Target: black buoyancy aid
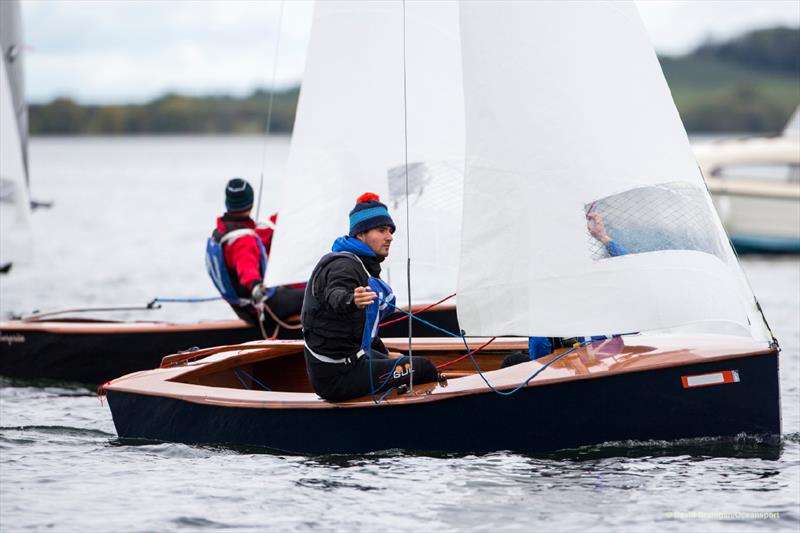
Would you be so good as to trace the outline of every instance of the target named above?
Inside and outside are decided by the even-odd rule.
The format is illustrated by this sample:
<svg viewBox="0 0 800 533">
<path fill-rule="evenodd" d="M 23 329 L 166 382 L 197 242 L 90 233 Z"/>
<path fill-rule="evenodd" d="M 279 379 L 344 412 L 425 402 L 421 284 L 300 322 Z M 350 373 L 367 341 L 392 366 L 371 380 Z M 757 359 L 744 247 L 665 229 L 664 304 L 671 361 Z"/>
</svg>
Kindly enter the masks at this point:
<svg viewBox="0 0 800 533">
<path fill-rule="evenodd" d="M 323 256 L 315 268 L 306 286 L 301 316 L 304 331 L 308 331 L 322 337 L 337 338 L 361 338 L 364 329 L 365 319 L 364 309 L 356 309 L 352 312 L 342 313 L 333 311 L 316 293 L 314 288 L 317 277 L 323 269 L 335 260 L 347 260 L 357 264 L 357 269 L 360 274 L 359 279 L 359 286 L 366 286 L 370 276 L 361 262 L 354 254 L 347 252 L 332 252 Z"/>
</svg>

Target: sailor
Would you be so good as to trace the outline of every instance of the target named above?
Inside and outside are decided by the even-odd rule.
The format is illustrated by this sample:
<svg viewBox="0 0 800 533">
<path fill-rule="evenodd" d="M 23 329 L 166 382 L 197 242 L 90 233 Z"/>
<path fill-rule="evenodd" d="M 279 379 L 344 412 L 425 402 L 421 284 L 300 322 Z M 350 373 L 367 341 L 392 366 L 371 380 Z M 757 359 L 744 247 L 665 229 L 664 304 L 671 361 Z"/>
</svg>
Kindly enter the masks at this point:
<svg viewBox="0 0 800 533">
<path fill-rule="evenodd" d="M 278 213 L 271 214 L 268 224 L 257 225 L 250 215 L 254 199 L 253 188 L 245 179 L 233 178 L 226 184 L 225 197 L 226 212 L 217 219 L 216 228 L 207 242 L 206 261 L 208 270 L 214 284 L 239 317 L 253 324 L 257 324 L 259 314 L 255 304 L 262 302 L 269 312 L 264 314 L 264 321 L 274 326 L 274 318 L 281 320 L 297 315 L 301 311 L 304 285 L 266 288 L 263 283 Z"/>
<path fill-rule="evenodd" d="M 413 375 L 413 384 L 427 383 L 443 379 L 428 359 L 390 354 L 377 334 L 379 321 L 393 311 L 394 296 L 389 285 L 380 279 L 381 262 L 388 256 L 395 229 L 395 225 L 386 207 L 374 193 L 365 193 L 359 197 L 349 216 L 349 234 L 335 240 L 331 252 L 321 258 L 314 270 L 307 285 L 301 318 L 304 332 L 306 365 L 311 384 L 319 396 L 330 401 L 341 401 L 389 390 L 409 384 Z"/>
<path fill-rule="evenodd" d="M 609 256 L 614 257 L 625 255 L 629 253 L 624 247 L 612 239 L 610 237 L 607 233 L 604 222 L 598 213 L 589 211 L 586 216 L 587 220 L 587 227 L 592 237 L 601 242 L 607 249 Z"/>
<path fill-rule="evenodd" d="M 549 337 L 529 337 L 528 352 L 515 352 L 508 355 L 501 364 L 502 368 L 541 358 L 553 352 L 553 343 Z M 624 256 L 629 253 L 627 249 L 609 237 L 604 222 L 600 215 L 590 210 L 586 215 L 587 221 L 587 228 L 591 236 L 601 242 L 606 248 L 610 257 Z M 577 342 L 585 342 L 585 337 L 576 337 L 557 340 L 557 344 L 561 346 L 570 346 Z M 592 336 L 591 341 L 606 340 L 607 336 Z"/>
</svg>

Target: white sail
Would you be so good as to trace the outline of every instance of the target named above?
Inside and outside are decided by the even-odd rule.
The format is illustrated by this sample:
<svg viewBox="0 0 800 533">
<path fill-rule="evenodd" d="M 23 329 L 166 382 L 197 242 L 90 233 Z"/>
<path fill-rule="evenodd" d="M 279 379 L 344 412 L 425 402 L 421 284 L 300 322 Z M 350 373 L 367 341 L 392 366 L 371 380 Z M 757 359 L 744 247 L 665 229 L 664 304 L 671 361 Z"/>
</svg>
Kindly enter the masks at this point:
<svg viewBox="0 0 800 533">
<path fill-rule="evenodd" d="M 405 196 L 403 2 L 393 1 L 317 2 L 305 72 L 294 130 L 284 193 L 267 278 L 269 286 L 306 281 L 319 258 L 329 250 L 334 239 L 348 232 L 348 214 L 358 195 L 366 191 L 376 192 L 389 207 L 398 229 L 384 276 L 393 286 L 401 303 L 405 303 L 406 253 Z M 457 3 L 447 2 L 412 2 L 405 4 L 406 34 L 408 153 L 411 218 L 412 267 L 415 302 L 430 301 L 455 292 L 460 228 L 461 188 L 463 177 L 464 121 Z"/>
<path fill-rule="evenodd" d="M 26 140 L 21 133 L 19 116 L 26 117 L 25 113 L 18 113 L 8 70 L 12 69 L 20 75 L 21 57 L 21 43 L 9 44 L 9 34 L 17 35 L 8 24 L 14 21 L 6 17 L 0 27 L 3 31 L 0 41 L 3 45 L 3 59 L 0 63 L 0 265 L 27 257 L 29 253 L 30 203 L 27 179 L 27 166 L 25 154 Z M 7 10 L 15 4 L 9 3 L 3 6 L 3 15 L 11 15 Z"/>
<path fill-rule="evenodd" d="M 767 334 L 707 192 L 667 85 L 634 5 L 629 2 L 469 2 L 462 2 L 460 11 L 467 135 L 463 235 L 458 293 L 459 324 L 471 335 L 539 335 L 562 336 L 627 332 L 665 328 L 683 324 L 725 324 L 737 331 L 750 333 L 748 320 L 761 324 L 752 334 L 763 339 Z M 603 216 L 612 238 L 628 250 L 629 254 L 615 257 L 588 233 L 586 216 L 590 211 Z"/>
<path fill-rule="evenodd" d="M 18 135 L 21 147 L 23 163 L 26 174 L 26 185 L 28 181 L 28 112 L 24 86 L 24 45 L 22 31 L 22 20 L 21 5 L 19 0 L 2 0 L 0 4 L 0 45 L 2 49 L 3 61 L 6 67 L 6 73 L 11 95 L 12 108 L 15 116 Z"/>
<path fill-rule="evenodd" d="M 782 135 L 788 137 L 800 137 L 800 104 L 795 110 L 791 116 L 789 120 L 782 131 Z"/>
</svg>

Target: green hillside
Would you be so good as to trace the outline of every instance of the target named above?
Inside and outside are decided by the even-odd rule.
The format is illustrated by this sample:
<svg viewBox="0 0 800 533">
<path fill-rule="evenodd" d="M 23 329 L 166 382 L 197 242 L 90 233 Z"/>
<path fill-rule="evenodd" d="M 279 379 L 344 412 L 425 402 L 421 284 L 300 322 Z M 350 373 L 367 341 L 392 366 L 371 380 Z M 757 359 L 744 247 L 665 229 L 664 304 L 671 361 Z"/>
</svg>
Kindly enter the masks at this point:
<svg viewBox="0 0 800 533">
<path fill-rule="evenodd" d="M 112 105 L 106 106 L 80 105 L 68 98 L 59 98 L 45 105 L 31 105 L 29 112 L 29 126 L 32 134 L 175 134 L 201 133 L 205 134 L 226 133 L 264 133 L 270 92 L 258 90 L 246 97 L 238 98 L 226 96 L 191 97 L 173 94 L 168 94 L 144 105 Z M 275 133 L 288 132 L 292 129 L 300 89 L 296 87 L 275 94 L 270 131 Z"/>
<path fill-rule="evenodd" d="M 773 28 L 750 32 L 725 42 L 703 44 L 691 53 L 681 57 L 660 57 L 661 65 L 687 130 L 691 132 L 754 132 L 773 133 L 781 130 L 791 113 L 800 102 L 800 28 Z M 44 105 L 31 105 L 30 110 L 30 130 L 33 134 L 155 134 L 242 133 L 263 133 L 269 92 L 259 90 L 244 98 L 225 96 L 193 97 L 169 94 L 143 105 L 94 106 L 77 104 L 68 98 L 61 98 Z M 299 87 L 275 94 L 271 132 L 290 132 L 293 125 Z"/>
<path fill-rule="evenodd" d="M 781 129 L 794 109 L 800 102 L 800 29 L 776 28 L 750 32 L 728 42 L 703 44 L 690 54 L 682 57 L 659 57 L 661 65 L 687 130 L 695 132 L 775 132 Z"/>
</svg>

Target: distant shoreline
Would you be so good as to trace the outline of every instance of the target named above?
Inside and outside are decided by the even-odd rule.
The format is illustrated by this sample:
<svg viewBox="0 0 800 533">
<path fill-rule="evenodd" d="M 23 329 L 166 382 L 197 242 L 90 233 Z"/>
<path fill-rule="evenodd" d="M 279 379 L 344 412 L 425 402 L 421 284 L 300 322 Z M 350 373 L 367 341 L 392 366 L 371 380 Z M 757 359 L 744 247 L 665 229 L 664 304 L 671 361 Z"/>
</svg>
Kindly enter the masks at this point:
<svg viewBox="0 0 800 533">
<path fill-rule="evenodd" d="M 693 134 L 738 131 L 767 134 L 780 132 L 800 100 L 800 28 L 779 27 L 749 32 L 724 42 L 703 44 L 687 55 L 678 57 L 668 56 L 658 57 L 686 130 Z M 45 104 L 29 105 L 29 131 L 33 135 L 176 135 L 263 134 L 270 91 L 259 89 L 247 96 L 237 97 L 223 95 L 195 96 L 167 94 L 143 104 L 99 105 L 79 104 L 66 96 Z M 292 131 L 300 87 L 296 86 L 274 93 L 271 132 L 288 134 Z"/>
</svg>

